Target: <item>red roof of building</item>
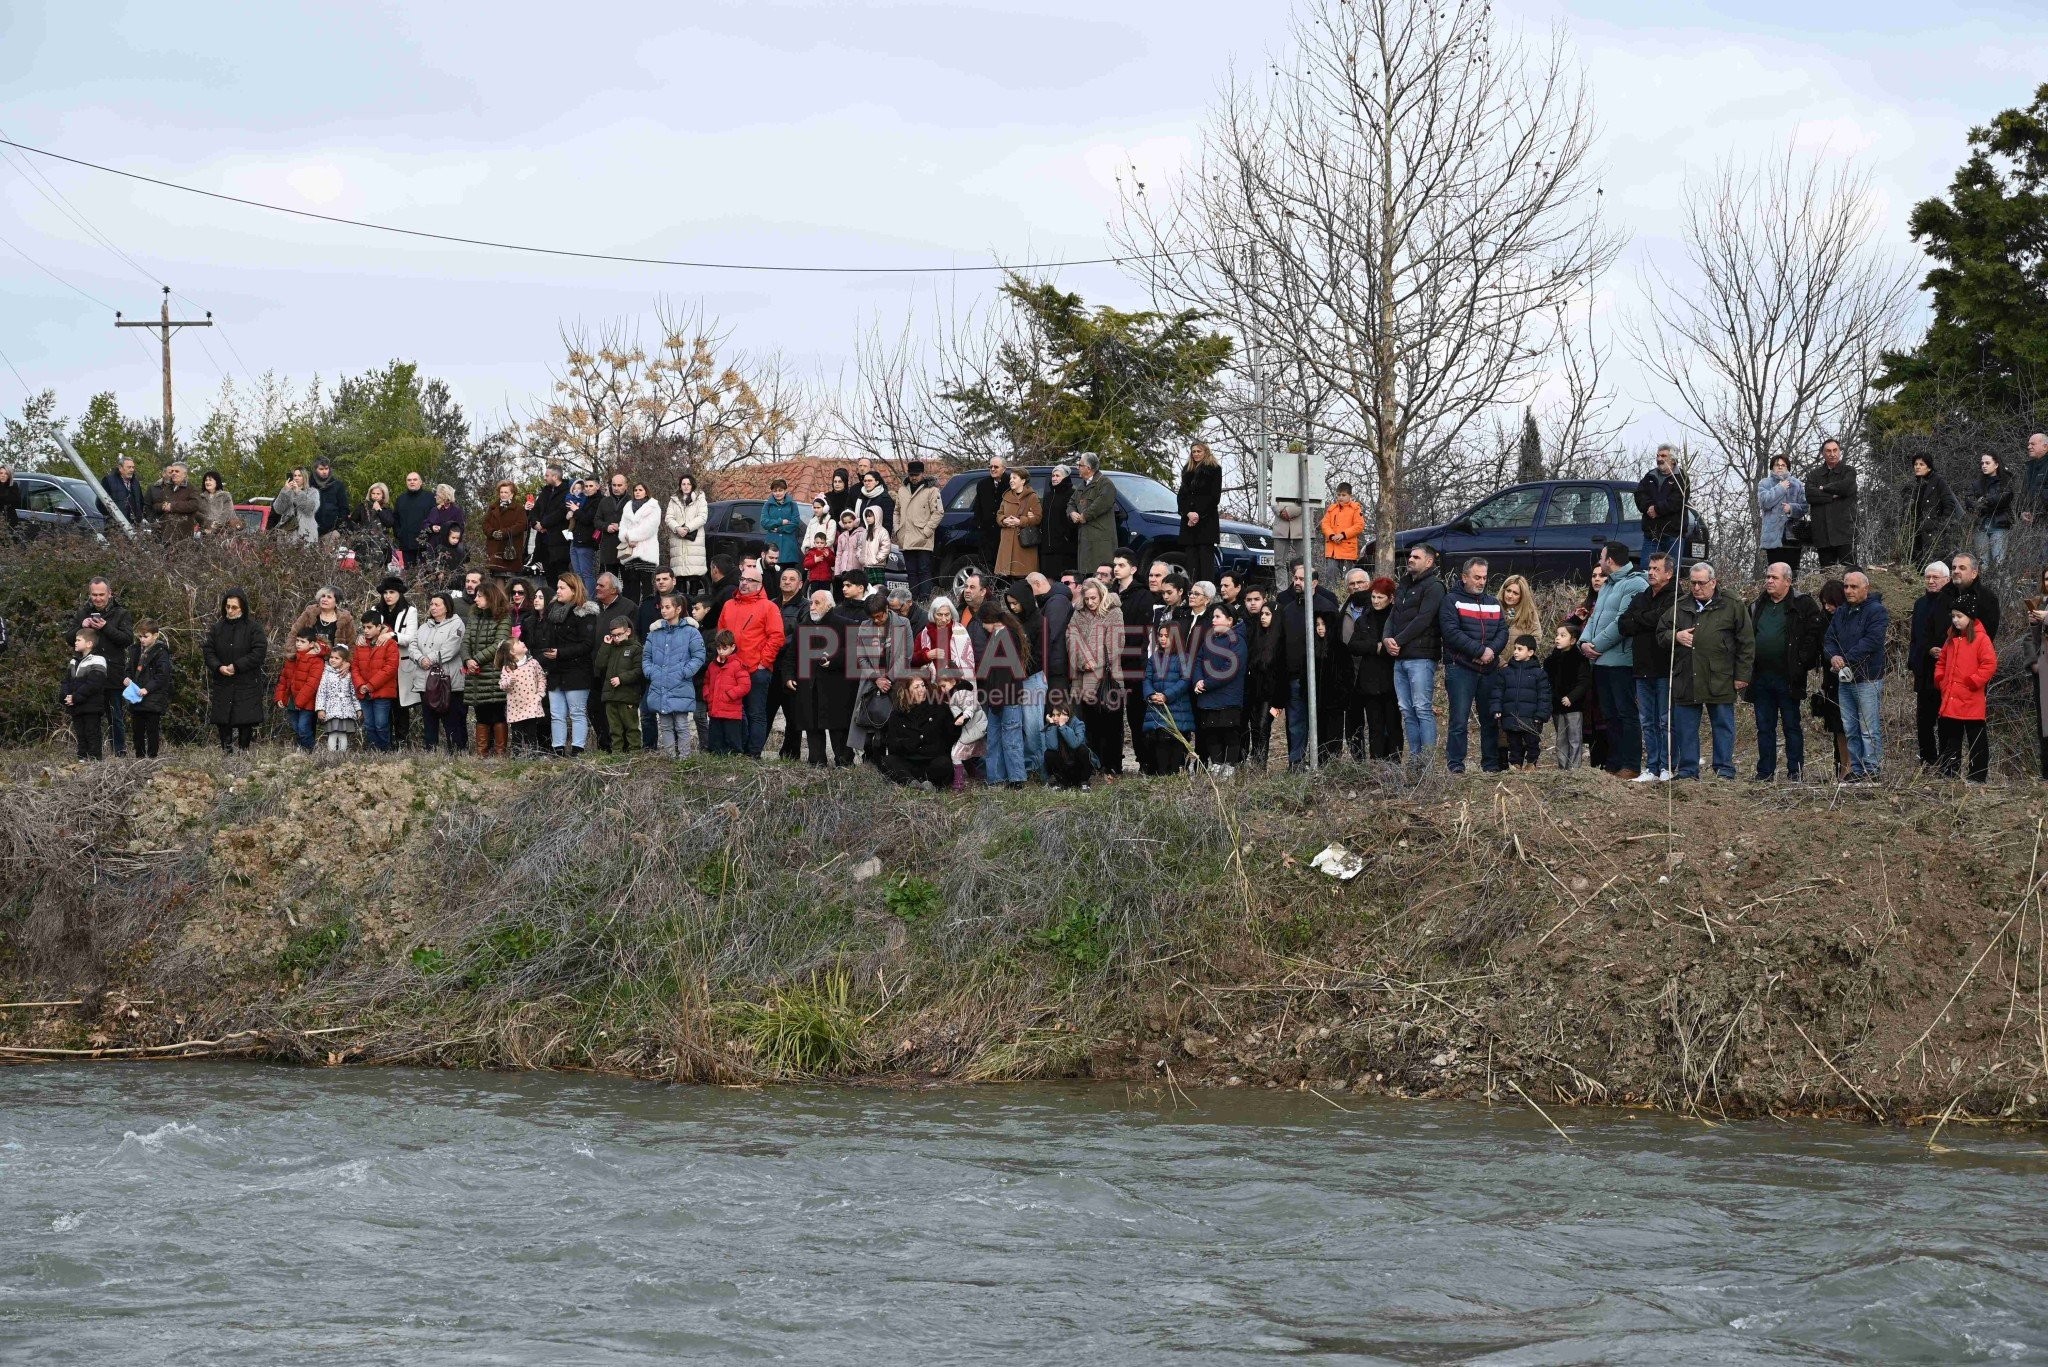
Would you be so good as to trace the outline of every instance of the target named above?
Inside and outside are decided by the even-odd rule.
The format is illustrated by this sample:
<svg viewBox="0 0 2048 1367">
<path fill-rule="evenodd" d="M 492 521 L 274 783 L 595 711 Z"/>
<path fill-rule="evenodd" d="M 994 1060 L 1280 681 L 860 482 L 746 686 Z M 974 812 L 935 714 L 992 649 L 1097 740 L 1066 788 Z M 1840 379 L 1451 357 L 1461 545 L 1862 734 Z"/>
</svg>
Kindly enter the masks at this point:
<svg viewBox="0 0 2048 1367">
<path fill-rule="evenodd" d="M 799 457 L 787 460 L 735 466 L 716 471 L 706 477 L 707 493 L 712 500 L 751 499 L 766 498 L 773 479 L 786 479 L 792 499 L 807 503 L 812 496 L 829 491 L 834 470 L 846 469 L 851 483 L 855 462 L 847 458 Z M 926 474 L 942 481 L 955 472 L 955 467 L 946 461 L 927 460 Z M 877 465 L 885 483 L 892 491 L 900 488 L 904 481 L 901 471 L 885 465 Z"/>
</svg>

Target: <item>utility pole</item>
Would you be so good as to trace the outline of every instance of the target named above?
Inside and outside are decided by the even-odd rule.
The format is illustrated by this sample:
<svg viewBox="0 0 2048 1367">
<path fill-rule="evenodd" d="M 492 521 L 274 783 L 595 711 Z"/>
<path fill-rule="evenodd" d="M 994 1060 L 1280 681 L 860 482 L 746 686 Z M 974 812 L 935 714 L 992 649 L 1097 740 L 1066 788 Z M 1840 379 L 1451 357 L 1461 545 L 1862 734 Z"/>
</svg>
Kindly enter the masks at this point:
<svg viewBox="0 0 2048 1367">
<path fill-rule="evenodd" d="M 144 328 L 160 330 L 162 353 L 162 462 L 167 466 L 175 460 L 173 424 L 174 416 L 171 352 L 171 337 L 173 332 L 182 327 L 213 327 L 210 310 L 206 312 L 205 320 L 172 320 L 169 307 L 170 288 L 167 284 L 163 289 L 160 321 L 124 321 L 121 312 L 116 313 L 116 328 Z"/>
</svg>

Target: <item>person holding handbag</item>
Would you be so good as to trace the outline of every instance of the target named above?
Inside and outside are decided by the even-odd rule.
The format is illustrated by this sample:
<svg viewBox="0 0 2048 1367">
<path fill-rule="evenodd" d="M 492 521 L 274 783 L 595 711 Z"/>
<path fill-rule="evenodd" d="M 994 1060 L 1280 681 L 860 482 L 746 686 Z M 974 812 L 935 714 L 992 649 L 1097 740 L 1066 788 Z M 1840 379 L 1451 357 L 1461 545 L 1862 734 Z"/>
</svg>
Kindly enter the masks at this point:
<svg viewBox="0 0 2048 1367">
<path fill-rule="evenodd" d="M 1021 469 L 1013 468 L 1007 471 L 1005 488 L 998 507 L 997 518 L 1000 531 L 995 573 L 1002 578 L 1016 578 L 1035 572 L 1039 567 L 1040 524 L 1043 518 L 1043 503 L 1030 484 L 1028 475 Z"/>
<path fill-rule="evenodd" d="M 698 490 L 693 476 L 686 473 L 679 477 L 677 491 L 667 502 L 663 522 L 667 535 L 670 567 L 676 576 L 679 588 L 691 599 L 703 597 L 708 569 L 704 531 L 708 521 L 708 500 Z"/>
</svg>

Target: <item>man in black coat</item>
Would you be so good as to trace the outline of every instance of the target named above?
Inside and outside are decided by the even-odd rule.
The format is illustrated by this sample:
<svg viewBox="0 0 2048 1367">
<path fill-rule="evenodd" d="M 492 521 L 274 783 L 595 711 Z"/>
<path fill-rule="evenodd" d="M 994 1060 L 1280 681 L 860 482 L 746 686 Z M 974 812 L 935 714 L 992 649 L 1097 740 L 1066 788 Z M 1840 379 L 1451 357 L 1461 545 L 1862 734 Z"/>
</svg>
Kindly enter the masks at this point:
<svg viewBox="0 0 2048 1367">
<path fill-rule="evenodd" d="M 988 475 L 975 485 L 973 512 L 981 567 L 993 570 L 997 563 L 1000 548 L 1001 530 L 999 522 L 1001 500 L 1007 485 L 1007 463 L 1002 456 L 990 458 Z"/>
<path fill-rule="evenodd" d="M 1846 463 L 1840 443 L 1831 438 L 1822 445 L 1822 463 L 1807 474 L 1804 481 L 1808 504 L 1812 540 L 1820 567 L 1854 564 L 1854 545 L 1857 528 L 1857 475 L 1855 469 Z"/>
<path fill-rule="evenodd" d="M 1074 611 L 1071 591 L 1062 583 L 1055 583 L 1042 573 L 1034 572 L 1026 578 L 1040 612 L 1041 643 L 1037 655 L 1047 680 L 1048 698 L 1065 698 L 1070 685 L 1070 666 L 1066 634 Z"/>
<path fill-rule="evenodd" d="M 102 485 L 108 498 L 133 527 L 140 529 L 146 502 L 143 488 L 137 475 L 137 466 L 134 458 L 122 457 L 114 469 L 103 478 Z"/>
<path fill-rule="evenodd" d="M 1313 633 L 1304 608 L 1308 593 L 1305 567 L 1298 561 L 1292 564 L 1290 586 L 1279 594 L 1275 603 L 1275 627 L 1283 636 L 1282 650 L 1288 684 L 1288 696 L 1284 704 L 1290 768 L 1300 767 L 1306 760 L 1308 733 L 1307 679 L 1314 662 L 1311 647 Z M 1326 588 L 1315 587 L 1310 611 L 1317 617 L 1334 617 L 1338 610 L 1337 600 Z M 1283 705 L 1276 698 L 1269 706 Z"/>
<path fill-rule="evenodd" d="M 1139 578 L 1136 553 L 1120 548 L 1112 558 L 1112 584 L 1119 599 L 1123 628 L 1121 659 L 1126 687 L 1124 700 L 1126 721 L 1131 735 L 1131 752 L 1137 759 L 1142 772 L 1151 772 L 1152 748 L 1145 742 L 1143 727 L 1146 705 L 1141 686 L 1150 644 L 1150 628 L 1157 600 L 1149 584 Z M 1155 575 L 1163 583 L 1163 571 Z"/>
<path fill-rule="evenodd" d="M 618 570 L 620 563 L 619 540 L 619 523 L 630 497 L 627 476 L 622 472 L 614 472 L 610 478 L 608 491 L 591 501 L 592 522 L 598 534 L 598 563 L 600 570 Z"/>
<path fill-rule="evenodd" d="M 562 467 L 551 464 L 546 469 L 529 514 L 529 525 L 537 531 L 536 549 L 539 565 L 551 593 L 553 580 L 570 567 L 570 540 L 563 534 L 570 529 L 566 487 Z"/>
<path fill-rule="evenodd" d="M 82 626 L 95 632 L 98 653 L 110 661 L 124 661 L 134 641 L 132 615 L 116 598 L 108 580 L 101 576 L 89 580 L 87 601 L 73 613 L 65 631 L 66 641 L 74 638 Z M 124 756 L 126 752 L 125 704 L 115 695 L 108 699 L 107 711 L 115 756 Z"/>
<path fill-rule="evenodd" d="M 416 470 L 405 476 L 405 489 L 393 500 L 393 510 L 397 519 L 395 534 L 397 545 L 409 567 L 417 564 L 424 549 L 419 532 L 425 518 L 435 505 L 434 495 L 425 488 L 423 476 Z"/>
<path fill-rule="evenodd" d="M 1635 491 L 1634 498 L 1640 513 L 1645 555 L 1661 550 L 1672 556 L 1674 565 L 1678 564 L 1683 536 L 1683 513 L 1691 506 L 1688 477 L 1677 467 L 1677 453 L 1674 447 L 1663 444 L 1656 452 L 1654 468 L 1643 476 Z"/>
<path fill-rule="evenodd" d="M 1976 555 L 1970 552 L 1958 552 L 1952 557 L 1953 575 L 1952 582 L 1954 606 L 1966 612 L 1981 623 L 1988 637 L 1996 642 L 2001 624 L 2001 608 L 1999 600 L 1992 588 L 1981 580 L 1981 569 Z M 1946 637 L 1945 625 L 1940 639 Z"/>
<path fill-rule="evenodd" d="M 1444 596 L 1436 547 L 1420 542 L 1409 549 L 1406 569 L 1396 584 L 1395 598 L 1383 628 L 1386 652 L 1394 661 L 1395 696 L 1401 712 L 1405 754 L 1418 763 L 1425 760 L 1437 741 L 1434 699 L 1437 667 L 1441 657 L 1440 612 Z"/>
<path fill-rule="evenodd" d="M 1775 776 L 1777 737 L 1782 729 L 1788 777 L 1797 782 L 1804 764 L 1804 743 L 1800 709 L 1807 692 L 1808 674 L 1819 665 L 1827 620 L 1825 611 L 1811 595 L 1793 592 L 1793 568 L 1781 562 L 1767 568 L 1763 590 L 1749 608 L 1756 653 L 1748 695 L 1755 717 L 1758 742 L 1757 780 L 1767 782 Z"/>
</svg>

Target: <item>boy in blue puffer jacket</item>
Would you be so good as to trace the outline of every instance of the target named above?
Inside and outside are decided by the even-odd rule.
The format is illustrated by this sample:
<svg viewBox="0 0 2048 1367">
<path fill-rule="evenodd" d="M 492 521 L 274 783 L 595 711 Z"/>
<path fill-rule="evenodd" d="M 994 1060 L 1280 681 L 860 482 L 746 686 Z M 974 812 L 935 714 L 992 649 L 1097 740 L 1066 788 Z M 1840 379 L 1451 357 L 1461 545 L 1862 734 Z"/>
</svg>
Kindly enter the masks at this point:
<svg viewBox="0 0 2048 1367">
<path fill-rule="evenodd" d="M 691 756 L 695 747 L 696 676 L 707 661 L 704 640 L 681 594 L 671 592 L 662 596 L 659 617 L 649 628 L 640 663 L 645 677 L 645 707 L 656 716 L 659 752 L 681 759 Z"/>
<path fill-rule="evenodd" d="M 1514 639 L 1509 661 L 1500 678 L 1496 695 L 1499 707 L 1493 719 L 1505 739 L 1505 764 L 1510 769 L 1534 770 L 1541 751 L 1543 725 L 1550 718 L 1552 702 L 1549 674 L 1536 658 L 1537 644 L 1535 636 L 1523 635 Z"/>
</svg>

